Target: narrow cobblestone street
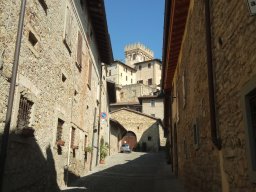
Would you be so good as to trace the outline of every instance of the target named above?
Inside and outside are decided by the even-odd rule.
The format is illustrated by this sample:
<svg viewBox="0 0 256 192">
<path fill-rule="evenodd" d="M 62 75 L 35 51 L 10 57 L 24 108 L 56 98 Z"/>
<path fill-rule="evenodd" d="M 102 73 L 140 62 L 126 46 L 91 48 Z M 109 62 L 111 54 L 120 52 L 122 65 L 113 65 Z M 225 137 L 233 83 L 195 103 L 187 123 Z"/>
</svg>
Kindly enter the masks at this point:
<svg viewBox="0 0 256 192">
<path fill-rule="evenodd" d="M 164 153 L 145 153 L 133 152 L 129 154 L 125 153 L 121 153 L 114 155 L 110 157 L 106 160 L 106 164 L 100 165 L 87 175 L 81 178 L 80 180 L 72 185 L 74 186 L 62 191 L 71 192 L 81 191 L 96 192 L 163 192 L 183 192 L 183 188 L 181 184 L 170 171 L 171 167 L 165 161 Z"/>
</svg>

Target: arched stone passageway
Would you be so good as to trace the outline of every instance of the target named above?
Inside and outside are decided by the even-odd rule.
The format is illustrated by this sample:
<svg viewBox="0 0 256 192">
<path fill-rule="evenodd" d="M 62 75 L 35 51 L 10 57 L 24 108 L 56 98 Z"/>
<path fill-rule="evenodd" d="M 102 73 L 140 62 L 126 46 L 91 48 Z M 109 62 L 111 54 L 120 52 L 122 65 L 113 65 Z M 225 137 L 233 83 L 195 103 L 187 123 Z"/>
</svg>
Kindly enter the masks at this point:
<svg viewBox="0 0 256 192">
<path fill-rule="evenodd" d="M 123 136 L 122 140 L 122 144 L 126 143 L 129 144 L 131 150 L 132 150 L 136 147 L 137 143 L 137 137 L 135 133 L 131 131 L 129 131 Z"/>
</svg>

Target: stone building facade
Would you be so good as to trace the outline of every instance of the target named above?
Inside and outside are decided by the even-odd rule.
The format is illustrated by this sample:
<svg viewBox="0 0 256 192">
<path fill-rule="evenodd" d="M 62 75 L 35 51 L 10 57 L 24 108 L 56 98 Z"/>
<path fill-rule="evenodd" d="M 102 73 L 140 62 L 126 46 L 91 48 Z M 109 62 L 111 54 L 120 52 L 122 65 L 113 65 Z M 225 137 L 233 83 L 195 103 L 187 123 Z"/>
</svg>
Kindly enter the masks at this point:
<svg viewBox="0 0 256 192">
<path fill-rule="evenodd" d="M 160 60 L 156 59 L 154 59 L 150 60 L 136 63 L 134 64 L 136 71 L 137 69 L 136 75 L 137 83 L 139 83 L 147 85 L 156 89 L 160 90 L 161 78 L 162 64 Z"/>
<path fill-rule="evenodd" d="M 160 143 L 160 139 L 159 130 L 164 128 L 162 128 L 161 120 L 143 113 L 129 109 L 124 108 L 111 112 L 111 118 L 118 122 L 119 123 L 125 128 L 127 132 L 133 133 L 134 136 L 136 140 L 136 143 L 134 147 L 139 147 L 138 151 L 139 150 L 151 152 L 157 152 L 159 149 Z M 126 142 L 124 138 L 122 143 Z M 144 150 L 143 148 L 144 145 Z"/>
<path fill-rule="evenodd" d="M 255 162 L 254 156 L 255 142 L 251 132 L 255 127 L 255 119 L 256 57 L 252 51 L 256 46 L 253 42 L 255 41 L 254 34 L 256 30 L 255 17 L 250 15 L 246 1 L 204 1 L 188 0 L 184 1 L 166 0 L 163 64 L 163 88 L 165 92 L 165 117 L 164 124 L 168 129 L 171 148 L 170 157 L 174 172 L 184 181 L 187 191 L 215 191 L 226 191 L 256 191 L 254 166 Z"/>
<path fill-rule="evenodd" d="M 102 130 L 106 128 L 98 129 L 101 125 L 99 119 L 100 108 L 107 111 L 107 98 L 104 90 L 105 84 L 101 83 L 103 74 L 101 64 L 112 62 L 112 51 L 110 46 L 99 41 L 99 35 L 109 43 L 108 33 L 97 33 L 93 9 L 101 9 L 97 11 L 105 12 L 104 6 L 98 7 L 97 3 L 104 5 L 99 1 L 85 3 L 85 1 L 71 1 L 67 0 L 59 2 L 51 1 L 27 1 L 23 34 L 21 42 L 20 60 L 17 79 L 8 149 L 4 180 L 4 191 L 55 191 L 61 186 L 68 182 L 66 178 L 79 177 L 97 164 L 96 159 L 97 151 L 95 150 L 91 153 L 86 153 L 86 147 L 94 145 L 98 146 L 98 133 L 95 134 L 93 130 Z M 18 20 L 19 20 L 20 1 L 11 1 L 7 2 L 1 1 L 0 6 L 0 53 L 0 85 L 0 129 L 2 134 L 5 123 L 5 119 L 10 82 Z M 100 15 L 102 30 L 107 31 L 106 19 L 104 15 Z M 34 130 L 34 135 L 27 135 L 26 128 Z M 104 51 L 96 47 L 104 47 Z M 103 84 L 101 92 L 101 84 Z"/>
<path fill-rule="evenodd" d="M 116 85 L 126 85 L 135 84 L 136 82 L 136 69 L 128 65 L 127 65 L 120 61 L 114 61 L 109 67 L 108 65 L 108 70 L 107 77 L 108 75 L 108 80 L 112 81 L 116 83 Z"/>
<path fill-rule="evenodd" d="M 125 47 L 124 52 L 125 50 L 125 63 L 130 66 L 133 67 L 134 63 L 136 63 L 151 60 L 154 58 L 154 54 L 153 51 L 148 48 L 144 45 L 140 43 L 136 43 L 134 44 L 130 44 L 126 46 Z"/>
</svg>

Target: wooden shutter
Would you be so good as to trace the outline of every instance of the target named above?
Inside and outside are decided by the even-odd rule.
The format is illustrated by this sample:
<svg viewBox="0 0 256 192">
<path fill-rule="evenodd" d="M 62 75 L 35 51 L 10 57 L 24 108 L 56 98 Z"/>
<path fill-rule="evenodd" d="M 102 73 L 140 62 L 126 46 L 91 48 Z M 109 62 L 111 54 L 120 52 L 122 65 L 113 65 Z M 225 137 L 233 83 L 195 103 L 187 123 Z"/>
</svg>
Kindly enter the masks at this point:
<svg viewBox="0 0 256 192">
<path fill-rule="evenodd" d="M 69 147 L 73 148 L 75 143 L 75 129 L 76 128 L 72 127 L 71 138 L 71 146 Z"/>
<path fill-rule="evenodd" d="M 58 119 L 57 132 L 56 141 L 58 141 L 62 139 L 62 132 L 64 121 L 60 119 Z"/>
<path fill-rule="evenodd" d="M 71 53 L 71 43 L 72 27 L 72 20 L 71 13 L 69 7 L 67 7 L 66 12 L 66 17 L 65 32 L 65 37 L 64 41 L 66 46 L 67 47 L 69 52 Z"/>
<path fill-rule="evenodd" d="M 88 84 L 90 87 L 91 89 L 91 83 L 92 69 L 92 62 L 89 58 L 89 67 L 88 80 Z"/>
<path fill-rule="evenodd" d="M 82 36 L 80 31 L 78 31 L 78 35 L 77 50 L 77 61 L 78 65 L 82 65 L 82 40 L 83 42 Z"/>
</svg>

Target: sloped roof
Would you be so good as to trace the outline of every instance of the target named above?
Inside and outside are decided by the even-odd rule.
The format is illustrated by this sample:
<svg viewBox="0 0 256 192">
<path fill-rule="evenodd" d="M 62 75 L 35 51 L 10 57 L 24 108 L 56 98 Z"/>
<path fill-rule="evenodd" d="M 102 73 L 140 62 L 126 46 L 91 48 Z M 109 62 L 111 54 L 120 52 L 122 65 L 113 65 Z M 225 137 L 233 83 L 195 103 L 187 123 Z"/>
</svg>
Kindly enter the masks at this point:
<svg viewBox="0 0 256 192">
<path fill-rule="evenodd" d="M 163 54 L 162 58 L 163 64 L 162 77 L 163 81 L 162 85 L 163 89 L 171 89 L 172 83 L 172 82 L 178 61 L 179 56 L 180 52 L 187 19 L 189 8 L 190 0 L 166 0 L 165 5 L 165 16 L 164 23 L 163 46 Z"/>
<path fill-rule="evenodd" d="M 113 64 L 116 63 L 120 64 L 133 70 L 134 71 L 138 71 L 136 69 L 126 64 L 119 60 L 115 60 L 113 63 Z"/>
<path fill-rule="evenodd" d="M 161 125 L 162 123 L 161 119 L 153 117 L 153 116 L 147 114 L 134 110 L 126 108 L 123 108 L 110 112 L 110 114 L 117 113 L 117 112 L 125 110 L 126 111 L 138 114 L 139 115 L 140 115 L 153 119 L 157 121 L 161 121 L 160 122 Z"/>
<path fill-rule="evenodd" d="M 140 64 L 147 63 L 151 62 L 156 61 L 161 64 L 162 64 L 161 60 L 159 59 L 153 59 L 149 60 L 136 63 L 133 64 L 135 65 L 139 65 Z"/>
<path fill-rule="evenodd" d="M 96 38 L 97 46 L 99 53 L 101 61 L 105 63 L 106 64 L 110 64 L 113 60 L 113 55 L 110 37 L 109 35 L 107 23 L 106 16 L 104 1 L 105 0 L 85 0 L 87 4 L 88 9 L 90 18 L 94 31 Z"/>
</svg>

